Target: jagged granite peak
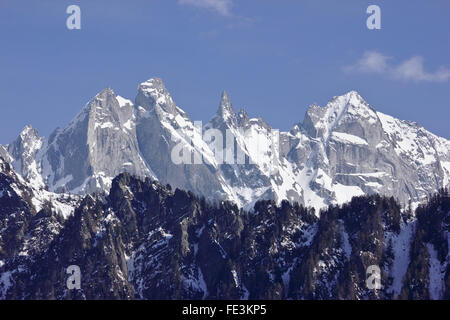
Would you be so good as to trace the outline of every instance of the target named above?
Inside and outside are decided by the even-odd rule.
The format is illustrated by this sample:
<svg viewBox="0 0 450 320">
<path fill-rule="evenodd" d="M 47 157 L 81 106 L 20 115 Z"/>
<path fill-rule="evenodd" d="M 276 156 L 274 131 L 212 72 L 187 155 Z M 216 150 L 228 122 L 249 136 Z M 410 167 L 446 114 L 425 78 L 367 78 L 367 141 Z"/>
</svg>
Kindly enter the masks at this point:
<svg viewBox="0 0 450 320">
<path fill-rule="evenodd" d="M 209 198 L 235 200 L 232 195 L 226 182 L 217 170 L 217 164 L 212 152 L 203 140 L 201 126 L 196 126 L 182 109 L 178 108 L 160 79 L 154 78 L 139 85 L 136 101 L 137 113 L 137 138 L 142 156 L 151 167 L 158 180 L 164 183 L 170 183 L 173 187 L 186 189 Z M 178 163 L 173 159 L 178 149 L 177 159 L 180 153 L 185 154 L 185 160 Z M 191 154 L 186 150 L 191 150 Z"/>
<path fill-rule="evenodd" d="M 220 128 L 224 129 L 229 128 L 237 128 L 238 122 L 234 108 L 230 98 L 227 92 L 223 90 L 221 97 L 220 103 L 217 112 L 213 118 L 210 122 L 214 128 Z"/>
<path fill-rule="evenodd" d="M 158 78 L 152 78 L 138 85 L 138 93 L 135 99 L 136 105 L 142 107 L 145 111 L 149 111 L 156 108 L 160 109 L 164 112 L 174 115 L 178 114 L 177 113 L 177 107 L 170 94 L 163 83 L 162 79 Z M 155 111 L 160 112 L 159 110 Z"/>
<path fill-rule="evenodd" d="M 236 146 L 227 149 L 234 149 L 235 153 L 231 157 L 231 163 L 229 158 L 218 167 L 220 173 L 231 187 L 234 198 L 239 198 L 237 203 L 248 209 L 252 208 L 257 199 L 272 199 L 279 201 L 286 199 L 303 203 L 301 187 L 295 182 L 294 173 L 288 169 L 290 167 L 280 155 L 279 138 L 277 131 L 272 129 L 262 118 L 249 118 L 247 113 L 241 110 L 237 116 L 226 93 L 222 95 L 222 100 L 218 111 L 215 117 L 205 125 L 205 130 L 212 128 L 221 131 L 225 142 L 229 146 Z"/>
<path fill-rule="evenodd" d="M 21 132 L 18 138 L 8 146 L 8 153 L 12 159 L 11 163 L 16 171 L 21 175 L 33 183 L 42 187 L 44 184 L 38 170 L 38 166 L 36 162 L 36 155 L 43 145 L 44 141 L 44 138 L 40 137 L 39 132 L 28 124 Z"/>
<path fill-rule="evenodd" d="M 341 203 L 351 200 L 345 195 L 352 195 L 378 193 L 395 196 L 404 204 L 412 198 L 415 203 L 425 199 L 427 195 L 448 184 L 448 165 L 449 149 L 445 139 L 439 138 L 423 129 L 418 131 L 417 126 L 377 112 L 354 90 L 342 96 L 335 97 L 324 107 L 314 105 L 309 108 L 301 125 L 290 133 L 294 138 L 289 144 L 297 146 L 288 153 L 290 158 L 304 173 L 302 180 L 306 180 L 313 193 L 318 195 L 327 203 Z M 315 202 L 311 197 L 311 203 Z"/>
<path fill-rule="evenodd" d="M 142 176 L 151 176 L 151 170 L 141 157 L 136 137 L 136 118 L 134 105 L 128 103 L 124 103 L 123 98 L 116 96 L 114 91 L 110 88 L 106 88 L 95 96 L 66 128 L 56 130 L 50 135 L 40 159 L 42 176 L 47 185 L 54 191 L 69 190 L 74 193 L 86 193 L 109 189 L 111 181 L 117 174 L 126 171 Z"/>
<path fill-rule="evenodd" d="M 219 115 L 224 119 L 228 119 L 230 117 L 235 117 L 235 112 L 230 98 L 227 92 L 225 90 L 222 92 L 221 99 L 218 114 Z"/>
<path fill-rule="evenodd" d="M 351 120 L 355 118 L 361 118 L 371 123 L 378 121 L 376 113 L 364 99 L 355 91 L 351 91 L 341 96 L 335 96 L 325 107 L 321 107 L 315 104 L 308 108 L 302 125 L 310 136 L 320 138 L 325 141 L 329 139 L 334 129 L 347 120 Z"/>
<path fill-rule="evenodd" d="M 0 151 L 3 149 L 6 152 L 0 152 L 0 199 L 3 198 L 3 209 L 4 216 L 0 211 L 0 224 L 7 222 L 9 216 L 13 216 L 16 212 L 13 210 L 8 212 L 8 206 L 17 199 L 23 204 L 19 205 L 24 209 L 19 213 L 22 217 L 25 215 L 32 215 L 37 214 L 43 210 L 52 214 L 60 220 L 67 219 L 73 212 L 79 200 L 78 196 L 72 196 L 65 194 L 57 194 L 46 191 L 40 177 L 34 175 L 39 173 L 37 170 L 33 171 L 31 169 L 36 169 L 34 161 L 32 166 L 27 167 L 28 161 L 24 162 L 23 170 L 27 169 L 28 178 L 24 178 L 23 175 L 15 171 L 12 164 L 14 160 L 4 148 L 0 147 Z M 2 237 L 0 233 L 0 252 L 1 250 L 1 239 Z M 55 226 L 47 226 L 52 229 Z"/>
<path fill-rule="evenodd" d="M 16 140 L 8 146 L 8 150 L 11 155 L 16 156 L 21 156 L 22 152 L 27 152 L 27 153 L 35 151 L 40 147 L 39 143 L 42 139 L 39 134 L 38 130 L 34 129 L 31 125 L 27 125 L 21 132 Z"/>
</svg>

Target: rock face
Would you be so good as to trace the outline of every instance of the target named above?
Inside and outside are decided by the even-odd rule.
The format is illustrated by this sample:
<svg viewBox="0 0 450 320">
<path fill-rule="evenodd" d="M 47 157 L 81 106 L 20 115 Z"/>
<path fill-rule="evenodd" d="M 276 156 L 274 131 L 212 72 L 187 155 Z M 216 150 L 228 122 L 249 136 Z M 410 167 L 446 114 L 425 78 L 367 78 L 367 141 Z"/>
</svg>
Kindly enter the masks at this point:
<svg viewBox="0 0 450 320">
<path fill-rule="evenodd" d="M 20 290 L 21 278 L 15 278 L 14 274 L 33 262 L 35 258 L 47 250 L 50 244 L 55 240 L 62 229 L 66 219 L 73 214 L 74 209 L 80 201 L 78 197 L 61 194 L 53 194 L 45 190 L 37 188 L 34 183 L 29 183 L 15 173 L 11 165 L 0 156 L 0 285 L 0 298 L 5 298 L 5 289 L 13 287 L 12 292 Z"/>
<path fill-rule="evenodd" d="M 176 105 L 161 79 L 155 78 L 139 84 L 135 102 L 119 97 L 108 87 L 88 103 L 80 113 L 66 128 L 55 130 L 48 139 L 40 137 L 35 129 L 27 126 L 17 139 L 6 148 L 0 148 L 0 155 L 7 159 L 18 173 L 38 187 L 48 186 L 50 191 L 84 195 L 94 192 L 108 193 L 113 178 L 123 172 L 156 179 L 165 184 L 191 191 L 210 200 L 229 200 L 246 209 L 251 209 L 257 200 L 274 200 L 279 204 L 283 200 L 295 201 L 318 210 L 332 204 L 344 204 L 354 196 L 377 193 L 395 197 L 404 206 L 411 200 L 416 205 L 430 194 L 450 184 L 450 142 L 434 135 L 412 122 L 402 121 L 376 111 L 355 91 L 334 98 L 324 107 L 314 105 L 309 108 L 302 123 L 298 123 L 288 132 L 279 132 L 268 125 L 263 119 L 250 118 L 244 110 L 235 113 L 230 97 L 224 91 L 217 113 L 214 118 L 202 127 L 191 121 L 185 112 Z M 212 135 L 221 132 L 223 143 L 222 156 L 218 155 Z"/>
<path fill-rule="evenodd" d="M 249 118 L 245 110 L 240 110 L 236 115 L 228 94 L 224 91 L 217 113 L 211 121 L 204 126 L 205 134 L 214 130 L 219 131 L 223 138 L 224 151 L 222 161 L 218 168 L 220 174 L 228 184 L 233 193 L 233 199 L 236 203 L 250 209 L 258 199 L 276 199 L 279 203 L 283 198 L 303 203 L 303 191 L 295 179 L 295 174 L 292 168 L 296 165 L 291 163 L 280 153 L 280 132 L 274 130 L 261 118 L 255 119 Z M 210 143 L 210 148 L 214 148 L 214 143 Z"/>
<path fill-rule="evenodd" d="M 40 137 L 37 131 L 30 126 L 26 126 L 18 137 L 8 148 L 6 152 L 10 154 L 3 153 L 2 157 L 9 160 L 14 167 L 15 171 L 36 185 L 43 186 L 43 180 L 38 170 L 37 157 L 38 151 L 43 147 L 44 139 Z"/>
<path fill-rule="evenodd" d="M 41 156 L 42 175 L 45 182 L 49 185 L 51 190 L 58 192 L 63 188 L 74 193 L 84 194 L 100 190 L 109 190 L 112 178 L 122 172 L 127 171 L 140 176 L 150 176 L 151 172 L 140 155 L 138 143 L 136 137 L 136 118 L 134 106 L 131 102 L 115 95 L 113 91 L 107 88 L 90 101 L 76 118 L 63 130 L 58 129 L 50 136 Z"/>
<path fill-rule="evenodd" d="M 0 299 L 393 299 L 397 298 L 434 299 L 450 299 L 450 260 L 449 251 L 450 199 L 447 191 L 443 191 L 417 210 L 417 218 L 408 212 L 402 213 L 394 198 L 385 198 L 377 195 L 356 197 L 343 207 L 330 207 L 317 218 L 313 209 L 283 201 L 278 207 L 274 201 L 258 201 L 252 212 L 245 211 L 230 202 L 209 203 L 190 192 L 169 188 L 147 177 L 144 181 L 128 174 L 122 174 L 113 180 L 109 196 L 89 195 L 76 203 L 74 212 L 65 218 L 47 207 L 35 212 L 27 199 L 26 185 L 15 179 L 9 165 L 2 161 L 0 183 Z M 69 276 L 65 270 L 72 265 L 80 266 L 82 288 L 70 290 L 65 283 Z M 371 265 L 379 266 L 381 273 L 381 287 L 378 291 L 368 288 L 366 270 Z"/>
<path fill-rule="evenodd" d="M 202 127 L 196 127 L 182 109 L 177 107 L 160 79 L 152 79 L 139 85 L 136 99 L 137 113 L 137 137 L 142 155 L 145 160 L 151 167 L 157 178 L 164 183 L 169 183 L 175 187 L 186 189 L 213 199 L 222 199 L 227 198 L 227 186 L 217 171 L 217 164 L 211 155 L 211 152 L 202 138 Z M 184 163 L 173 163 L 171 154 L 181 151 L 189 147 L 188 161 Z M 200 157 L 203 155 L 208 162 L 194 161 L 194 157 Z"/>
</svg>

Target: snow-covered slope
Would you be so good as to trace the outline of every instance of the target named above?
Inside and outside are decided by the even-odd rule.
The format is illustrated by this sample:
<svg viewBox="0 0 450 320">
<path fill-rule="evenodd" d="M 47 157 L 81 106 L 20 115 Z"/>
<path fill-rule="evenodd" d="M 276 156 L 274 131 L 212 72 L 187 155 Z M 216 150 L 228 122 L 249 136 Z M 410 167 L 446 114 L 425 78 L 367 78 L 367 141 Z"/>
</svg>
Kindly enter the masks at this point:
<svg viewBox="0 0 450 320">
<path fill-rule="evenodd" d="M 204 128 L 205 135 L 213 130 L 218 130 L 224 139 L 222 160 L 219 171 L 227 182 L 233 192 L 233 196 L 239 199 L 239 204 L 251 208 L 256 200 L 263 199 L 274 199 L 278 201 L 285 199 L 293 201 L 302 202 L 302 189 L 297 183 L 290 163 L 280 155 L 280 134 L 277 130 L 273 130 L 263 119 L 249 118 L 245 111 L 241 110 L 236 115 L 228 95 L 224 91 L 217 114 Z M 209 147 L 214 148 L 214 140 Z"/>
<path fill-rule="evenodd" d="M 47 210 L 64 219 L 66 219 L 73 214 L 74 210 L 80 199 L 80 197 L 76 195 L 72 195 L 61 193 L 53 193 L 45 189 L 40 180 L 33 180 L 29 181 L 22 177 L 22 175 L 16 173 L 12 165 L 13 160 L 3 147 L 0 147 L 0 176 L 1 180 L 0 187 L 0 198 L 10 198 L 19 197 L 27 202 L 31 214 L 37 213 L 43 209 Z"/>
<path fill-rule="evenodd" d="M 313 106 L 307 111 L 304 122 L 300 125 L 300 129 L 293 133 L 298 144 L 292 158 L 300 167 L 304 164 L 309 176 L 312 177 L 310 185 L 313 192 L 323 196 L 325 203 L 341 203 L 348 200 L 354 195 L 379 193 L 396 197 L 405 205 L 409 199 L 420 201 L 441 187 L 448 185 L 448 161 L 450 154 L 449 142 L 432 134 L 414 123 L 399 120 L 376 111 L 366 103 L 358 93 L 352 91 L 340 97 L 336 97 L 324 107 Z"/>
<path fill-rule="evenodd" d="M 13 158 L 12 163 L 16 171 L 28 180 L 39 186 L 48 185 L 51 191 L 58 192 L 67 192 L 83 194 L 101 190 L 109 190 L 112 179 L 120 173 L 126 171 L 141 176 L 151 176 L 151 170 L 140 155 L 139 149 L 136 137 L 136 118 L 134 105 L 116 94 L 109 88 L 101 92 L 89 102 L 69 125 L 63 129 L 56 129 L 48 139 L 39 137 L 38 132 L 30 127 L 26 127 L 15 142 L 9 146 L 8 150 Z"/>
</svg>

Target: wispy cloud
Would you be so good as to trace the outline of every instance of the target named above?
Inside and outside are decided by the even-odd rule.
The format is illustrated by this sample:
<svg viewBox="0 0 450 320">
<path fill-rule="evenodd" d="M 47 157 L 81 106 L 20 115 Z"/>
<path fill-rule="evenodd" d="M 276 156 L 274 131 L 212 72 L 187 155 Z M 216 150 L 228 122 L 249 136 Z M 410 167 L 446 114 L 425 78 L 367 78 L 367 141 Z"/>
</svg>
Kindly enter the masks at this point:
<svg viewBox="0 0 450 320">
<path fill-rule="evenodd" d="M 197 7 L 211 10 L 223 16 L 231 16 L 232 0 L 178 0 L 178 3 L 182 5 L 191 5 Z"/>
<path fill-rule="evenodd" d="M 391 57 L 387 56 L 375 51 L 366 51 L 363 55 L 356 63 L 350 66 L 344 67 L 344 71 L 349 72 L 353 72 L 379 74 L 387 76 L 393 79 L 420 82 L 447 82 L 450 78 L 450 69 L 446 67 L 441 67 L 434 72 L 429 72 L 425 70 L 423 57 L 419 56 L 415 56 L 397 64 L 390 63 Z"/>
<path fill-rule="evenodd" d="M 352 72 L 350 71 L 365 73 L 385 73 L 389 68 L 388 63 L 389 57 L 377 52 L 372 51 L 368 51 L 363 54 L 363 57 L 358 60 L 355 64 L 350 66 L 344 67 L 344 71 Z"/>
<path fill-rule="evenodd" d="M 407 80 L 423 81 L 438 82 L 444 82 L 450 79 L 450 69 L 445 67 L 441 67 L 436 71 L 432 73 L 426 72 L 424 69 L 423 58 L 420 56 L 415 56 L 397 66 L 393 71 L 393 75 L 397 78 Z"/>
</svg>

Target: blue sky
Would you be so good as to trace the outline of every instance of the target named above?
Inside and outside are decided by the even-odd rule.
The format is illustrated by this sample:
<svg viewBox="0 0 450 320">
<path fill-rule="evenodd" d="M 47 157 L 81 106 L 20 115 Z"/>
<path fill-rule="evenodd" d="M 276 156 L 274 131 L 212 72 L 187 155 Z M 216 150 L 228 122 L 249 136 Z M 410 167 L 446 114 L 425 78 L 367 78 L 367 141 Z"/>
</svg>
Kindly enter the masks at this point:
<svg viewBox="0 0 450 320">
<path fill-rule="evenodd" d="M 323 105 L 334 96 L 356 89 L 375 109 L 399 118 L 416 121 L 432 132 L 450 139 L 450 0 L 347 1 L 303 0 L 143 0 L 117 1 L 113 0 L 49 1 L 0 0 L 0 144 L 10 143 L 26 124 L 31 124 L 47 137 L 56 126 L 64 127 L 95 94 L 108 86 L 124 97 L 135 99 L 137 84 L 151 77 L 161 77 L 177 103 L 194 120 L 208 121 L 216 112 L 222 89 L 229 93 L 236 109 L 245 108 L 251 116 L 261 116 L 276 129 L 287 130 L 302 120 L 307 107 L 314 102 Z M 71 3 L 81 7 L 81 30 L 67 30 L 66 25 L 66 9 Z M 368 30 L 366 26 L 366 9 L 371 3 L 381 7 L 381 30 Z"/>
</svg>

